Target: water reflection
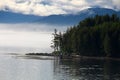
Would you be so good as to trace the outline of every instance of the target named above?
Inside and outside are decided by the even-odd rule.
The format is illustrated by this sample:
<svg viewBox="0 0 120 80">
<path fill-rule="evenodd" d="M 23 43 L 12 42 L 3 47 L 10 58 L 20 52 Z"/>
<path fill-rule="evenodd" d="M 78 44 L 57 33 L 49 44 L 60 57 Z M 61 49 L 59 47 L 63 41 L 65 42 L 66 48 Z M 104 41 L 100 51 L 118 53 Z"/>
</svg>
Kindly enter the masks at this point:
<svg viewBox="0 0 120 80">
<path fill-rule="evenodd" d="M 55 67 L 54 71 L 57 77 L 56 76 L 57 80 L 59 80 L 58 77 L 61 78 L 63 78 L 63 80 L 73 80 L 71 79 L 76 80 L 119 80 L 120 78 L 120 62 L 118 61 L 102 60 L 82 60 L 78 61 L 66 60 L 62 60 L 58 62 L 59 66 L 55 66 L 54 69 Z M 56 65 L 56 62 L 55 63 Z"/>
</svg>

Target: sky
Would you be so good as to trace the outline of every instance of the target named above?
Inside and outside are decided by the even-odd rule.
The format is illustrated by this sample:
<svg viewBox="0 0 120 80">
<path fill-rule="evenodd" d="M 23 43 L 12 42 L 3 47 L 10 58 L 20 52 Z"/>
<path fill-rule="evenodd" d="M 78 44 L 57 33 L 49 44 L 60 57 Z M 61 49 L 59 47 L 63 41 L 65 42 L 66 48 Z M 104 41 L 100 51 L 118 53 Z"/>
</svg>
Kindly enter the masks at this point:
<svg viewBox="0 0 120 80">
<path fill-rule="evenodd" d="M 120 10 L 120 0 L 0 0 L 0 10 L 9 10 L 9 11 L 21 13 L 26 14 L 31 14 L 41 16 L 57 15 L 62 14 L 75 14 L 81 11 L 81 10 L 97 6 L 97 7 L 108 8 L 118 10 Z"/>
</svg>

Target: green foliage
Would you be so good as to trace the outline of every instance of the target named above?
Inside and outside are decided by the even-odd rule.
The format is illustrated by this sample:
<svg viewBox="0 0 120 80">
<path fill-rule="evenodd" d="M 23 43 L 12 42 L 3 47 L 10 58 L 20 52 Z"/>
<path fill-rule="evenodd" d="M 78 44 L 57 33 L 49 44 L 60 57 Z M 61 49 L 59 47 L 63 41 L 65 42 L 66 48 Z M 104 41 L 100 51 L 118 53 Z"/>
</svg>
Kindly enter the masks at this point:
<svg viewBox="0 0 120 80">
<path fill-rule="evenodd" d="M 55 50 L 53 51 L 56 52 L 59 50 L 59 43 L 60 41 L 59 40 L 60 36 L 58 34 L 56 29 L 55 28 L 53 35 L 54 35 L 53 44 L 51 47 Z"/>
<path fill-rule="evenodd" d="M 111 40 L 107 34 L 106 35 L 104 39 L 103 46 L 104 46 L 104 50 L 107 56 L 110 56 L 111 54 L 111 41 L 109 40 Z"/>
<path fill-rule="evenodd" d="M 63 55 L 74 55 L 91 56 L 101 56 L 116 57 L 120 57 L 120 21 L 119 17 L 118 17 L 114 14 L 110 16 L 108 15 L 101 16 L 97 15 L 93 18 L 94 17 L 88 18 L 87 18 L 79 23 L 77 26 L 72 27 L 68 29 L 67 30 L 64 34 L 59 34 L 59 40 L 60 46 L 59 44 L 60 50 L 61 52 L 65 54 Z"/>
</svg>

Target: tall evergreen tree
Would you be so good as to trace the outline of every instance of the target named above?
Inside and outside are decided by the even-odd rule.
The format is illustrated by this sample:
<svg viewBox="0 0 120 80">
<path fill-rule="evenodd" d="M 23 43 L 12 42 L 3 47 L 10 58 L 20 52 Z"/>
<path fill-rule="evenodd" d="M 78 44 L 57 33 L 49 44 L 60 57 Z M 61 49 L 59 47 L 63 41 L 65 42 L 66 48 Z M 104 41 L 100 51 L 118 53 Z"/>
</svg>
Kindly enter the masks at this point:
<svg viewBox="0 0 120 80">
<path fill-rule="evenodd" d="M 103 46 L 104 44 L 104 51 L 107 57 L 110 57 L 111 55 L 111 42 L 109 37 L 107 33 L 104 39 Z"/>
</svg>

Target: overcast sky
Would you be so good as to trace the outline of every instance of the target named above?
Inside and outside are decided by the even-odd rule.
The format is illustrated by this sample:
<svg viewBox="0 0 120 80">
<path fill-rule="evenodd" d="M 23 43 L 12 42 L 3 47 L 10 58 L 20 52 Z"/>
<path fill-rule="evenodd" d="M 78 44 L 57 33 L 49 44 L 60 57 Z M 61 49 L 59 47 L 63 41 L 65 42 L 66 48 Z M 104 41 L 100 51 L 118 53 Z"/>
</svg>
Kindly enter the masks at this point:
<svg viewBox="0 0 120 80">
<path fill-rule="evenodd" d="M 81 11 L 81 10 L 95 6 L 106 8 L 114 9 L 116 10 L 120 10 L 120 0 L 0 0 L 0 10 L 10 10 L 10 11 L 22 13 L 27 14 L 32 14 L 42 16 L 46 16 L 56 14 L 74 14 Z"/>
</svg>

